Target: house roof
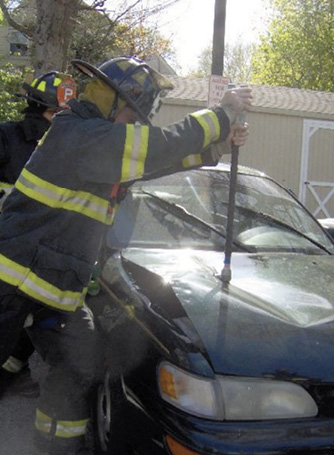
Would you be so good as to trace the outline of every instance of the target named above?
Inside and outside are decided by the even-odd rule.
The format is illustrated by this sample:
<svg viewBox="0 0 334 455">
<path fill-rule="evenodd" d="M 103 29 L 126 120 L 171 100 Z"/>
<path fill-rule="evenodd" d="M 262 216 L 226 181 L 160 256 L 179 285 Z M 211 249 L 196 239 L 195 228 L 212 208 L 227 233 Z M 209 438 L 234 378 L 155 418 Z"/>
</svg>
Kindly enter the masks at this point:
<svg viewBox="0 0 334 455">
<path fill-rule="evenodd" d="M 171 75 L 176 75 L 175 71 L 161 55 L 159 55 L 155 54 L 145 60 L 150 66 L 159 72 L 163 74 L 168 76 Z"/>
<path fill-rule="evenodd" d="M 253 111 L 287 111 L 291 114 L 299 115 L 305 115 L 307 113 L 321 117 L 334 117 L 334 93 L 299 89 L 286 87 L 252 86 L 253 102 Z M 168 76 L 175 88 L 167 94 L 166 101 L 188 104 L 206 105 L 208 93 L 209 78 L 189 78 L 174 76 Z"/>
</svg>

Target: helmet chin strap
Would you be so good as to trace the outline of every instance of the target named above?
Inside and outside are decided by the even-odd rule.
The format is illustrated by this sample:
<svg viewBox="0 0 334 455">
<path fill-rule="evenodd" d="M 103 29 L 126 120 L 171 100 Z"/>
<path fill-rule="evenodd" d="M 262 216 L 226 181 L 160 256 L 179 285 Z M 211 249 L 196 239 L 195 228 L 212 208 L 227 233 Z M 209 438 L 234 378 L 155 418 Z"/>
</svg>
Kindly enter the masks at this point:
<svg viewBox="0 0 334 455">
<path fill-rule="evenodd" d="M 148 116 L 148 117 L 150 120 L 156 115 L 160 108 L 162 103 L 161 98 L 161 92 L 159 92 L 157 96 L 155 98 L 153 102 L 152 107 Z"/>
<path fill-rule="evenodd" d="M 118 103 L 119 99 L 119 95 L 116 91 L 113 103 L 111 107 L 110 113 L 109 114 L 107 120 L 113 123 L 115 122 L 117 111 Z"/>
<path fill-rule="evenodd" d="M 141 120 L 139 123 L 146 124 L 151 124 L 151 120 L 154 116 L 159 110 L 162 103 L 160 93 L 159 93 L 154 100 L 151 110 L 148 116 L 144 116 L 145 120 L 142 115 L 141 117 L 137 110 L 136 111 Z M 117 114 L 118 114 L 118 107 L 120 96 L 119 94 L 116 90 L 114 100 L 111 107 L 110 112 L 107 118 L 107 120 L 113 123 L 115 122 Z M 134 110 L 133 106 L 130 108 Z"/>
</svg>

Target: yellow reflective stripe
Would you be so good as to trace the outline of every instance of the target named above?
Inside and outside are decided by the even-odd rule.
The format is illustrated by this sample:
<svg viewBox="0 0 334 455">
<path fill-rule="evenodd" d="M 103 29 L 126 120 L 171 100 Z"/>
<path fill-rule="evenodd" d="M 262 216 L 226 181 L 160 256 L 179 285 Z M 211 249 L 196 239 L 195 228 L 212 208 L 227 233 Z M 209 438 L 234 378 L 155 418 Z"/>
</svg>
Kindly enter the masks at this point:
<svg viewBox="0 0 334 455">
<path fill-rule="evenodd" d="M 59 310 L 70 311 L 75 311 L 77 307 L 82 306 L 87 291 L 87 287 L 84 287 L 81 292 L 77 292 L 66 290 L 62 290 L 51 284 L 39 277 L 28 268 L 24 267 L 2 255 L 0 255 L 0 280 L 17 287 L 23 292 L 33 298 Z"/>
<path fill-rule="evenodd" d="M 85 435 L 89 419 L 82 419 L 84 420 L 74 421 L 57 421 L 56 428 L 55 436 L 64 438 L 68 438 L 79 437 Z"/>
<path fill-rule="evenodd" d="M 193 154 L 195 155 L 190 155 L 183 159 L 182 161 L 182 165 L 184 168 L 188 168 L 194 166 L 198 166 L 202 164 L 202 156 L 199 154 Z"/>
<path fill-rule="evenodd" d="M 53 208 L 61 208 L 65 210 L 77 212 L 101 222 L 105 223 L 106 220 L 109 201 L 101 198 L 90 193 L 82 191 L 77 191 L 71 190 L 57 186 L 36 176 L 24 168 L 20 176 L 15 185 L 16 188 L 27 196 L 41 203 Z"/>
<path fill-rule="evenodd" d="M 50 130 L 47 130 L 42 137 L 38 142 L 38 146 L 41 146 L 44 142 L 47 135 L 49 131 Z"/>
<path fill-rule="evenodd" d="M 20 372 L 24 365 L 24 362 L 12 356 L 10 356 L 2 366 L 1 368 L 2 368 L 11 373 L 16 373 Z"/>
<path fill-rule="evenodd" d="M 40 431 L 44 433 L 50 433 L 52 425 L 52 418 L 47 415 L 43 413 L 38 409 L 36 411 L 35 424 L 35 428 Z"/>
<path fill-rule="evenodd" d="M 37 89 L 38 90 L 42 92 L 45 92 L 46 90 L 46 81 L 42 81 L 38 84 Z"/>
<path fill-rule="evenodd" d="M 203 109 L 203 110 L 189 114 L 196 119 L 203 129 L 204 133 L 204 140 L 203 147 L 207 146 L 211 143 L 219 139 L 220 135 L 220 126 L 218 118 L 216 114 L 212 111 L 208 109 Z"/>
<path fill-rule="evenodd" d="M 7 189 L 13 188 L 13 185 L 6 182 L 0 182 L 0 188 L 9 188 Z"/>
<path fill-rule="evenodd" d="M 86 432 L 87 426 L 90 419 L 83 419 L 76 421 L 56 421 L 56 426 L 55 436 L 60 437 L 67 438 L 78 437 L 83 436 Z M 40 431 L 46 433 L 50 433 L 52 426 L 52 418 L 38 409 L 36 411 L 35 424 L 35 428 Z"/>
<path fill-rule="evenodd" d="M 0 279 L 14 286 L 19 286 L 23 281 L 28 273 L 29 273 L 30 269 L 22 266 L 6 257 L 0 253 Z"/>
<path fill-rule="evenodd" d="M 57 87 L 62 81 L 62 79 L 55 77 L 54 82 L 54 86 Z"/>
<path fill-rule="evenodd" d="M 84 300 L 87 290 L 86 286 L 81 292 L 77 292 L 66 290 L 62 290 L 42 279 L 34 273 L 31 270 L 24 282 L 18 287 L 21 291 L 33 298 L 59 310 L 68 311 L 75 311 L 79 307 L 83 305 Z"/>
<path fill-rule="evenodd" d="M 126 125 L 126 136 L 123 159 L 122 162 L 121 181 L 128 181 L 144 174 L 145 164 L 148 148 L 149 129 L 147 126 L 131 125 Z"/>
</svg>

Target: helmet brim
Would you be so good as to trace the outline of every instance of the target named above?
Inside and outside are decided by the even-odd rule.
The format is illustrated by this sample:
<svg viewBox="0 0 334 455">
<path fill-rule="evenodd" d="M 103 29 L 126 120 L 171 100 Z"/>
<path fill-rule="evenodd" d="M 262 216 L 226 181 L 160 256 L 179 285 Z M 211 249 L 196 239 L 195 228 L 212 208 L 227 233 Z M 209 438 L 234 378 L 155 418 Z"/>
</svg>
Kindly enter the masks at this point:
<svg viewBox="0 0 334 455">
<path fill-rule="evenodd" d="M 131 108 L 139 114 L 143 121 L 150 123 L 148 116 L 138 107 L 134 101 L 115 84 L 114 84 L 110 78 L 106 76 L 103 72 L 93 65 L 87 62 L 83 61 L 79 59 L 75 59 L 70 61 L 78 70 L 84 74 L 89 77 L 96 77 L 101 80 L 121 96 Z M 156 82 L 161 90 L 170 90 L 174 88 L 173 84 L 164 76 L 155 70 L 153 68 L 149 67 L 153 75 Z"/>
</svg>

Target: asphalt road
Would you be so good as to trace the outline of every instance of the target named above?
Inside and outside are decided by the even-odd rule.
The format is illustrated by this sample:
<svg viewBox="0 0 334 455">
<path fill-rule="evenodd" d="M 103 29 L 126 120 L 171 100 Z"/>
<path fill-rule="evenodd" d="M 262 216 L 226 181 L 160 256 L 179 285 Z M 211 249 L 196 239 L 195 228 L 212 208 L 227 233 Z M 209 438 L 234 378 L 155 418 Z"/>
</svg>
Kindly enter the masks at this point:
<svg viewBox="0 0 334 455">
<path fill-rule="evenodd" d="M 32 443 L 34 425 L 35 411 L 38 398 L 25 398 L 6 394 L 0 401 L 0 455 L 29 455 L 30 448 Z M 42 383 L 48 367 L 43 363 L 37 354 L 33 354 L 30 360 L 30 365 L 33 378 Z M 92 449 L 91 455 L 94 453 Z"/>
<path fill-rule="evenodd" d="M 25 398 L 17 396 L 5 395 L 0 401 L 0 455 L 29 455 L 29 447 L 31 443 L 34 424 L 35 409 L 37 404 L 37 399 L 33 398 Z M 40 382 L 45 374 L 46 368 L 41 361 L 37 354 L 34 354 L 31 359 L 31 368 L 33 377 Z"/>
</svg>

